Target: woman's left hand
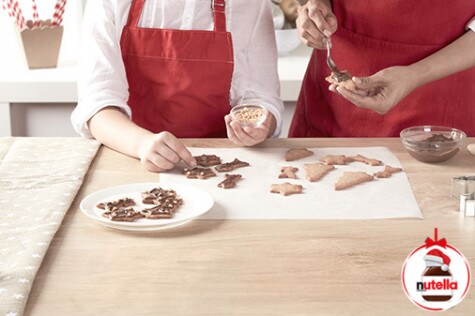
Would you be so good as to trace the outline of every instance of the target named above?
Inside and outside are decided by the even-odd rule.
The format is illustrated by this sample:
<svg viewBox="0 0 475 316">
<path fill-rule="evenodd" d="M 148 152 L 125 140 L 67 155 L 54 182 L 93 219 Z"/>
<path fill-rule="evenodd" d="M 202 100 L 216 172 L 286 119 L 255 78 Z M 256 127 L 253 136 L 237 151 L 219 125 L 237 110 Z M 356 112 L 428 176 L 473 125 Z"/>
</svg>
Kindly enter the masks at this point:
<svg viewBox="0 0 475 316">
<path fill-rule="evenodd" d="M 338 93 L 358 107 L 371 110 L 383 115 L 389 111 L 418 86 L 416 75 L 412 73 L 410 67 L 397 66 L 384 69 L 369 77 L 353 77 L 356 87 L 355 91 L 351 91 L 342 87 L 338 87 L 332 83 L 329 88 L 330 90 Z"/>
<path fill-rule="evenodd" d="M 276 125 L 276 120 L 272 114 L 266 110 L 266 118 L 262 124 L 256 127 L 248 126 L 242 127 L 238 121 L 232 120 L 232 118 L 229 114 L 225 116 L 225 120 L 227 129 L 227 134 L 229 139 L 234 143 L 238 145 L 245 146 L 253 146 L 262 142 L 268 137 L 271 136 Z"/>
</svg>

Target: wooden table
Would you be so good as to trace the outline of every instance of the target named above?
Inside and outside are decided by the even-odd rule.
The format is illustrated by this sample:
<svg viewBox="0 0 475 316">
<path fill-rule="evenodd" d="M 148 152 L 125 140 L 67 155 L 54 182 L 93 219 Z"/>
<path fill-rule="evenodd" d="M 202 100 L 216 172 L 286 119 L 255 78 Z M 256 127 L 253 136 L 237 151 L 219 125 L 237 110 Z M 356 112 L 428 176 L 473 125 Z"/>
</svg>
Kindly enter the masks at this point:
<svg viewBox="0 0 475 316">
<path fill-rule="evenodd" d="M 33 286 L 26 309 L 25 315 L 279 315 L 372 315 L 393 314 L 408 315 L 425 313 L 410 302 L 403 292 L 400 279 L 402 264 L 409 253 L 422 244 L 427 236 L 432 236 L 434 227 L 439 227 L 439 235 L 463 252 L 475 272 L 475 218 L 463 218 L 457 210 L 458 202 L 450 198 L 452 176 L 475 174 L 475 159 L 465 149 L 450 161 L 439 164 L 425 164 L 417 162 L 408 155 L 398 139 L 274 139 L 266 142 L 262 147 L 344 147 L 387 146 L 397 155 L 404 167 L 424 216 L 424 220 L 411 219 L 352 221 L 220 221 L 198 220 L 176 229 L 153 233 L 130 233 L 103 228 L 82 214 L 78 205 L 84 196 L 102 188 L 132 182 L 157 181 L 158 175 L 144 171 L 138 161 L 121 155 L 103 147 L 96 158 L 77 197 L 50 247 Z M 475 308 L 475 290 L 472 282 L 471 290 L 463 302 L 447 314 L 473 315 Z M 231 147 L 226 140 L 186 140 L 187 145 L 201 147 Z"/>
</svg>

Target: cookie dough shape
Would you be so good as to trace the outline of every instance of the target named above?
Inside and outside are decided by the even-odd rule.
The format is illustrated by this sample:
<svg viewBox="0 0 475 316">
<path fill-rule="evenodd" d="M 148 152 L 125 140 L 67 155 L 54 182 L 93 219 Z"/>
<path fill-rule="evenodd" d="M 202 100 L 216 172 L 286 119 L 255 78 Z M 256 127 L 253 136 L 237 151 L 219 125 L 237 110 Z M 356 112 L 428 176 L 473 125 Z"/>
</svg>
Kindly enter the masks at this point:
<svg viewBox="0 0 475 316">
<path fill-rule="evenodd" d="M 351 162 L 353 162 L 353 158 L 352 157 L 348 157 L 344 155 L 328 155 L 324 157 L 319 161 L 327 165 L 345 165 Z"/>
<path fill-rule="evenodd" d="M 352 161 L 361 162 L 371 166 L 378 166 L 382 165 L 382 161 L 375 159 L 368 158 L 362 155 L 358 155 L 351 157 L 354 160 Z"/>
<path fill-rule="evenodd" d="M 334 186 L 336 191 L 343 190 L 347 189 L 360 184 L 370 181 L 374 180 L 374 177 L 364 172 L 350 172 L 346 171 L 348 172 L 344 172 L 342 176 Z"/>
<path fill-rule="evenodd" d="M 298 171 L 298 168 L 290 166 L 285 166 L 281 168 L 281 173 L 279 176 L 279 178 L 284 178 L 297 179 L 297 177 L 295 173 Z"/>
<path fill-rule="evenodd" d="M 284 158 L 285 161 L 293 161 L 305 158 L 310 156 L 314 154 L 313 152 L 305 148 L 292 148 L 287 151 Z"/>
<path fill-rule="evenodd" d="M 221 158 L 215 155 L 204 155 L 204 154 L 200 156 L 196 156 L 192 157 L 196 160 L 198 166 L 207 167 L 208 167 L 221 164 L 222 163 Z"/>
<path fill-rule="evenodd" d="M 183 171 L 183 173 L 187 178 L 192 179 L 208 179 L 208 178 L 216 176 L 216 172 L 215 174 L 212 169 L 208 168 L 205 168 L 195 167 L 191 169 L 185 168 Z"/>
<path fill-rule="evenodd" d="M 319 163 L 315 163 L 311 164 L 304 164 L 305 176 L 308 181 L 313 182 L 317 181 L 324 177 L 326 174 L 335 169 L 336 168 L 332 165 L 326 165 Z"/>
<path fill-rule="evenodd" d="M 225 174 L 224 179 L 221 183 L 218 184 L 218 187 L 225 189 L 228 189 L 233 188 L 236 186 L 237 182 L 241 180 L 242 178 L 242 176 L 238 174 Z"/>
<path fill-rule="evenodd" d="M 107 218 L 112 221 L 123 222 L 132 222 L 139 218 L 143 218 L 143 215 L 137 212 L 132 208 L 127 208 L 129 209 L 120 209 L 112 211 L 105 212 L 101 215 L 106 218 Z"/>
<path fill-rule="evenodd" d="M 140 212 L 145 218 L 152 219 L 162 219 L 166 218 L 167 219 L 172 218 L 174 210 L 171 208 L 166 207 L 162 206 L 155 206 L 155 207 L 147 209 L 145 209 Z"/>
<path fill-rule="evenodd" d="M 283 195 L 286 196 L 294 194 L 298 194 L 302 193 L 303 189 L 303 185 L 296 185 L 286 182 L 287 183 L 279 184 L 272 184 L 271 187 L 271 193 L 278 193 Z"/>
<path fill-rule="evenodd" d="M 378 172 L 374 173 L 374 176 L 378 178 L 388 178 L 392 176 L 392 174 L 400 172 L 403 170 L 402 168 L 392 167 L 388 165 L 386 165 L 383 171 Z"/>
<path fill-rule="evenodd" d="M 123 198 L 115 201 L 99 203 L 96 207 L 103 210 L 110 211 L 121 209 L 136 205 L 135 200 L 134 200 L 130 198 Z"/>
<path fill-rule="evenodd" d="M 242 161 L 241 161 L 236 158 L 234 161 L 228 163 L 224 163 L 219 165 L 215 167 L 216 171 L 221 172 L 229 172 L 239 168 L 245 167 L 249 166 L 249 163 Z"/>
</svg>

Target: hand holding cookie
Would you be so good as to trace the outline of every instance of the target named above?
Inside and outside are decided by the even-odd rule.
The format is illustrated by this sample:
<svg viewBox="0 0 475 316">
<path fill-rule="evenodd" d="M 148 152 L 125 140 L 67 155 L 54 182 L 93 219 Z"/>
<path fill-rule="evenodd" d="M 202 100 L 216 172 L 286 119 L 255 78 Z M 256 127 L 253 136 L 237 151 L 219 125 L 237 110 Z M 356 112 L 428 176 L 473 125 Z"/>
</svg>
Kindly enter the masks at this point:
<svg viewBox="0 0 475 316">
<path fill-rule="evenodd" d="M 162 132 L 157 134 L 151 134 L 142 140 L 139 146 L 139 157 L 142 164 L 146 169 L 152 172 L 162 172 L 171 169 L 181 161 L 190 166 L 195 166 L 196 162 L 187 148 L 172 134 L 168 132 Z"/>
<path fill-rule="evenodd" d="M 418 86 L 416 82 L 417 77 L 410 73 L 408 67 L 397 66 L 384 69 L 369 77 L 353 77 L 353 81 L 357 87 L 351 91 L 345 87 L 332 84 L 329 89 L 338 93 L 351 102 L 356 106 L 374 111 L 381 115 L 385 114 L 395 106 Z"/>
<path fill-rule="evenodd" d="M 265 108 L 261 114 L 265 116 L 265 118 L 261 124 L 257 126 L 250 125 L 244 126 L 239 121 L 235 119 L 230 115 L 226 115 L 225 118 L 226 125 L 228 138 L 234 143 L 238 145 L 245 146 L 252 146 L 260 143 L 273 134 L 276 126 L 276 118 L 270 113 Z"/>
</svg>

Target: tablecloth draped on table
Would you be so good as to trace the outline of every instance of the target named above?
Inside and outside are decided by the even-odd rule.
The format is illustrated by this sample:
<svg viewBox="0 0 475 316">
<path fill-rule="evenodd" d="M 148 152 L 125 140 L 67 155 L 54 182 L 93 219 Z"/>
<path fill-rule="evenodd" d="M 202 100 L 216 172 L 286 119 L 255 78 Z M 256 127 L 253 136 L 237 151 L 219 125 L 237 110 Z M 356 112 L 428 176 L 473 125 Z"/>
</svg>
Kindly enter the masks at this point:
<svg viewBox="0 0 475 316">
<path fill-rule="evenodd" d="M 22 315 L 32 284 L 50 243 L 60 226 L 62 221 L 81 185 L 84 177 L 100 145 L 97 141 L 79 138 L 0 138 L 0 316 L 7 315 L 11 316 Z"/>
</svg>

